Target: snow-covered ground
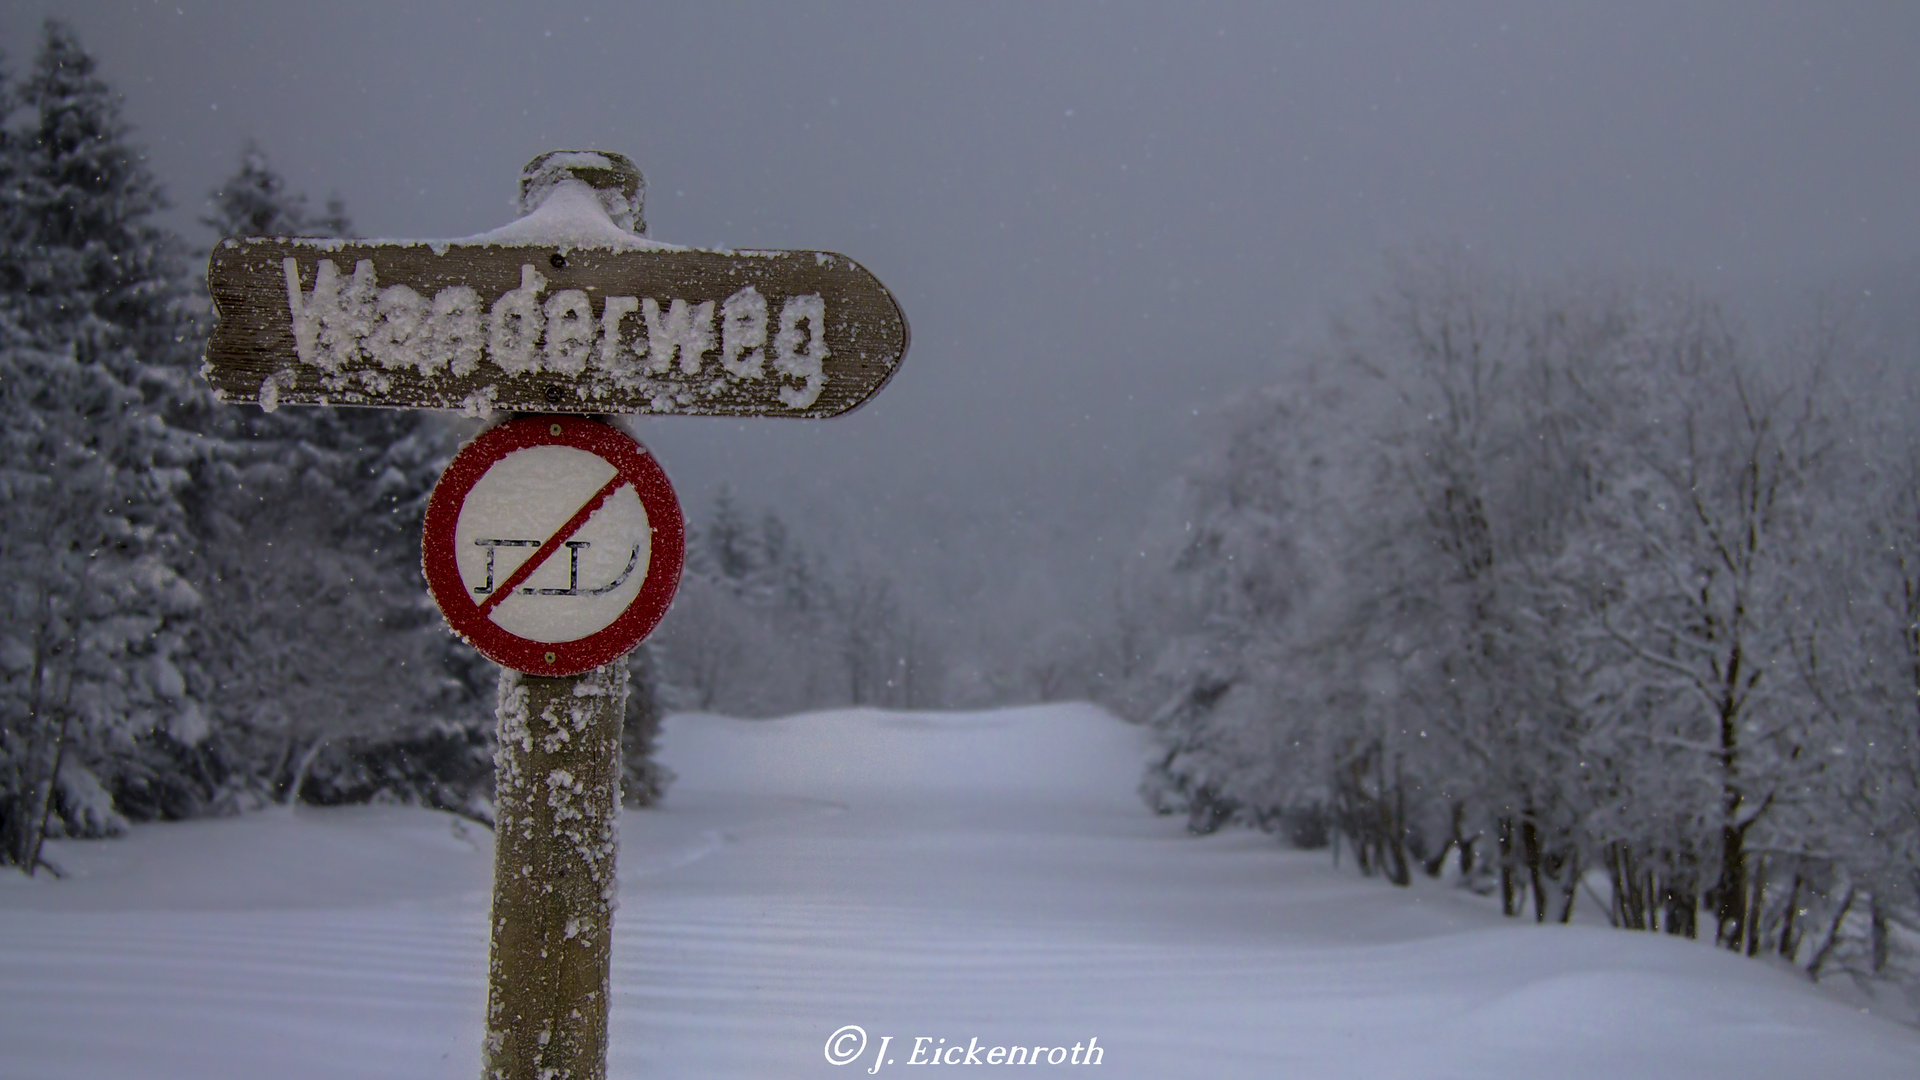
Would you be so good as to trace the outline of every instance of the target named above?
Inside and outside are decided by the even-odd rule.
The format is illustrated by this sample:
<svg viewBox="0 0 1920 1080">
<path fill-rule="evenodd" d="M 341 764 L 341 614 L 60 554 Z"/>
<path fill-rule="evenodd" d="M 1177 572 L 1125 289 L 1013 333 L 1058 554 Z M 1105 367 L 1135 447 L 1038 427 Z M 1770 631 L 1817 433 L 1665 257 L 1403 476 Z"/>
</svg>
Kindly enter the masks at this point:
<svg viewBox="0 0 1920 1080">
<path fill-rule="evenodd" d="M 1054 706 L 975 714 L 822 713 L 766 722 L 683 715 L 669 722 L 663 757 L 681 774 L 663 810 L 625 816 L 615 945 L 610 1076 L 712 1077 L 865 1076 L 888 1035 L 886 1075 L 909 1067 L 914 1047 L 993 1046 L 1100 1047 L 1097 1075 L 1137 1077 L 1464 1077 L 1911 1078 L 1920 1075 L 1920 1032 L 1851 1008 L 1789 972 L 1689 942 L 1591 927 L 1537 927 L 1504 921 L 1482 899 L 1431 882 L 1401 891 L 1245 833 L 1192 841 L 1133 796 L 1144 748 L 1137 731 L 1088 706 Z M 474 1077 L 484 992 L 488 833 L 443 815 L 401 808 L 353 808 L 138 828 L 126 841 L 54 845 L 64 882 L 0 875 L 0 1078 Z M 859 1024 L 869 1041 L 855 1064 L 827 1064 L 828 1037 Z"/>
</svg>

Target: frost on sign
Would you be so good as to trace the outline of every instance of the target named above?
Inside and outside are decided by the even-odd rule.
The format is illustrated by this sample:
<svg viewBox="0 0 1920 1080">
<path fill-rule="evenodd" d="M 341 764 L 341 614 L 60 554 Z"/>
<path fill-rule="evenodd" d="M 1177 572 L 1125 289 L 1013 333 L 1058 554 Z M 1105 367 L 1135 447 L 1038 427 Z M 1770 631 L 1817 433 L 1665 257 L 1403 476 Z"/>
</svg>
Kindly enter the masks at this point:
<svg viewBox="0 0 1920 1080">
<path fill-rule="evenodd" d="M 210 258 L 208 280 L 219 322 L 209 344 L 205 374 L 223 401 L 240 402 L 447 408 L 482 416 L 496 411 L 831 416 L 857 406 L 888 380 L 907 348 L 907 327 L 894 299 L 869 272 L 844 256 L 818 252 L 631 251 L 418 243 L 363 244 L 325 240 L 227 240 Z"/>
</svg>

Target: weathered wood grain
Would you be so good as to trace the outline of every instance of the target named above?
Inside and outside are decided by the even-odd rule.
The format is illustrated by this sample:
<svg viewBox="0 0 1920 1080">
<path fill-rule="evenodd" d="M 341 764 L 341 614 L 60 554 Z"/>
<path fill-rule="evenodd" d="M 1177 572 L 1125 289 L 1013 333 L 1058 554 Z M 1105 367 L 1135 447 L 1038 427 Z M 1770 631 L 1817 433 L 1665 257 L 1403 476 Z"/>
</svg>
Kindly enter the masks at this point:
<svg viewBox="0 0 1920 1080">
<path fill-rule="evenodd" d="M 844 255 L 806 251 L 615 250 L 416 243 L 367 244 L 332 240 L 254 239 L 222 241 L 209 258 L 208 283 L 218 321 L 202 369 L 221 401 L 264 405 L 317 404 L 453 409 L 479 414 L 510 411 L 827 417 L 853 409 L 881 388 L 895 372 L 908 346 L 909 330 L 896 300 L 872 274 Z M 529 266 L 544 280 L 543 298 L 578 289 L 588 296 L 597 327 L 609 296 L 653 299 L 663 313 L 673 300 L 714 303 L 714 343 L 690 374 L 677 362 L 664 371 L 645 371 L 645 324 L 638 310 L 620 322 L 643 358 L 622 366 L 591 361 L 574 373 L 552 370 L 506 371 L 486 352 L 469 371 L 431 370 L 394 358 L 405 349 L 392 349 L 385 363 L 348 346 L 346 362 L 325 365 L 301 360 L 285 268 L 293 258 L 303 290 L 313 290 L 324 259 L 345 279 L 363 260 L 370 263 L 380 291 L 404 284 L 426 302 L 453 286 L 472 287 L 484 309 L 520 286 Z M 781 400 L 783 387 L 793 397 L 804 380 L 778 372 L 771 360 L 782 304 L 789 298 L 812 296 L 824 301 L 825 356 L 817 396 L 799 407 Z M 729 373 L 721 363 L 719 312 L 727 299 L 750 285 L 767 300 L 770 309 L 763 375 Z"/>
</svg>

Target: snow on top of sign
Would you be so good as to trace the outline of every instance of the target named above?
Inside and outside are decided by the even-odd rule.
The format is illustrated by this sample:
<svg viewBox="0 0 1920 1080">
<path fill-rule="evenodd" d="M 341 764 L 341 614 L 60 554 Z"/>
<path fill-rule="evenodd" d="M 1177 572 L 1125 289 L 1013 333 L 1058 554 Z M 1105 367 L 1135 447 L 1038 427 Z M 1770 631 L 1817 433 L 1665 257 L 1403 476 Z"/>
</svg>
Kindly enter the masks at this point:
<svg viewBox="0 0 1920 1080">
<path fill-rule="evenodd" d="M 606 214 L 594 194 L 581 201 L 578 192 L 570 192 L 561 200 L 551 200 L 535 212 L 494 230 L 458 239 L 298 237 L 223 238 L 218 246 L 234 250 L 250 243 L 286 243 L 317 252 L 333 252 L 372 247 L 426 247 L 443 256 L 456 246 L 541 246 L 566 250 L 590 248 L 664 252 L 699 251 L 740 257 L 781 258 L 795 254 L 785 249 L 739 249 L 720 246 L 697 247 L 658 241 L 622 230 Z M 830 252 L 814 252 L 816 265 L 831 266 L 841 257 Z M 581 181 L 569 182 L 584 188 Z"/>
<path fill-rule="evenodd" d="M 685 248 L 642 237 L 620 227 L 609 215 L 599 192 L 583 181 L 567 177 L 557 182 L 535 210 L 505 226 L 456 241 L 460 245 L 542 245 L 561 249 L 588 248 L 626 250 L 678 251 Z"/>
</svg>

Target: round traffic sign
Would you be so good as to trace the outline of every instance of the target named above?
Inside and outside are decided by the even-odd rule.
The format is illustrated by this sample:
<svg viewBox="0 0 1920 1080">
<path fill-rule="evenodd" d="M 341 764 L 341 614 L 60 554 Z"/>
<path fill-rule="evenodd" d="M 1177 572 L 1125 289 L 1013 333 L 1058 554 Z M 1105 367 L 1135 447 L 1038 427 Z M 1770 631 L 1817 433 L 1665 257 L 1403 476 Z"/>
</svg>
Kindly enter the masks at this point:
<svg viewBox="0 0 1920 1080">
<path fill-rule="evenodd" d="M 664 473 L 643 446 L 622 431 L 601 421 L 569 416 L 540 416 L 513 420 L 487 430 L 455 454 L 430 496 L 424 526 L 423 565 L 431 594 L 452 629 L 493 662 L 525 673 L 557 676 L 577 674 L 613 661 L 635 647 L 658 624 L 677 588 L 684 561 L 684 524 L 677 499 Z"/>
</svg>

